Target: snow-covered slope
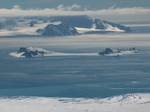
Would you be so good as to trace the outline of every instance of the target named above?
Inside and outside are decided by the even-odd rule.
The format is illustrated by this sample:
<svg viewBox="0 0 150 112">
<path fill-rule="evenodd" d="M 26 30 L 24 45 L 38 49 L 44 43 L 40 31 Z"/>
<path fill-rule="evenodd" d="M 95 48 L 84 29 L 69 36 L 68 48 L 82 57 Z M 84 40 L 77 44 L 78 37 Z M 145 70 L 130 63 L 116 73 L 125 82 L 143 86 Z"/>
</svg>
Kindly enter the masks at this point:
<svg viewBox="0 0 150 112">
<path fill-rule="evenodd" d="M 11 98 L 1 98 L 0 101 L 0 108 L 1 112 L 149 112 L 150 108 L 150 94 L 127 94 L 129 95 L 124 95 L 107 98 L 101 99 L 94 98 L 96 99 L 77 98 L 51 98 L 33 97 L 29 97 Z"/>
<path fill-rule="evenodd" d="M 75 27 L 78 32 L 81 33 L 88 33 L 90 32 L 95 33 L 93 32 L 97 33 L 96 32 L 102 33 L 100 32 L 126 32 L 130 31 L 129 27 L 126 27 L 122 25 L 113 23 L 106 21 L 105 21 L 98 19 L 94 19 L 92 25 L 93 26 L 89 28 L 81 27 Z"/>
</svg>

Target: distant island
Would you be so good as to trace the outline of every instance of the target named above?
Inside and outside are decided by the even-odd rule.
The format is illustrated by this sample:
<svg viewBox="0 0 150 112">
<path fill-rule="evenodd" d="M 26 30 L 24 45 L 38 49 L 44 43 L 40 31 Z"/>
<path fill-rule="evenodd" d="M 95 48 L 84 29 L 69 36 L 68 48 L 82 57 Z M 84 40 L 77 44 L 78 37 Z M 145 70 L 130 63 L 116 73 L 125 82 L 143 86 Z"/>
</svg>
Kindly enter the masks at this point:
<svg viewBox="0 0 150 112">
<path fill-rule="evenodd" d="M 57 36 L 70 36 L 74 35 L 91 34 L 97 34 L 116 33 L 122 33 L 131 32 L 131 31 L 130 27 L 103 20 L 86 16 L 82 15 L 84 16 L 61 16 L 43 17 L 22 17 L 6 18 L 2 21 L 0 21 L 0 27 L 1 31 L 0 32 L 0 36 L 42 36 L 54 37 Z"/>
</svg>

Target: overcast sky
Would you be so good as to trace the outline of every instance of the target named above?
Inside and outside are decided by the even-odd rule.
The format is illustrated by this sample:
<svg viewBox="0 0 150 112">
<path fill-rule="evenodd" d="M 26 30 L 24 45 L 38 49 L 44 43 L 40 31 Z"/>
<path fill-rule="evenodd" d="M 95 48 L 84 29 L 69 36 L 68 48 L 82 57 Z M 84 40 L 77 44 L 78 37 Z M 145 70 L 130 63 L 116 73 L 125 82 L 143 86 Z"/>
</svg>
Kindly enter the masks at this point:
<svg viewBox="0 0 150 112">
<path fill-rule="evenodd" d="M 93 17 L 97 17 L 105 20 L 109 20 L 111 21 L 124 23 L 129 22 L 139 23 L 140 22 L 145 24 L 146 23 L 150 23 L 150 0 L 0 0 L 0 13 L 1 17 L 18 16 L 47 16 L 66 15 L 88 15 Z"/>
<path fill-rule="evenodd" d="M 0 0 L 1 4 L 0 2 L 0 8 L 11 8 L 15 5 L 19 5 L 24 8 L 52 8 L 56 7 L 61 4 L 66 5 L 64 6 L 68 6 L 74 4 L 78 4 L 84 7 L 91 9 L 97 9 L 113 7 L 120 7 L 118 8 L 127 7 L 150 7 L 150 0 Z"/>
</svg>

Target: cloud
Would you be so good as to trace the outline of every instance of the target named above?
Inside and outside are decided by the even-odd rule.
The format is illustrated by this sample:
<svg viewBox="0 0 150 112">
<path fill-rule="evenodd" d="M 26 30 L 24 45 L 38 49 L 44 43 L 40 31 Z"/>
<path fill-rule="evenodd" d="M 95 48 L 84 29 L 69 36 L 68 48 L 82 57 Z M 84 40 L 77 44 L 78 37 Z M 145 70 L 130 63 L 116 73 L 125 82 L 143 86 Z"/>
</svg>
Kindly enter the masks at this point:
<svg viewBox="0 0 150 112">
<path fill-rule="evenodd" d="M 73 11 L 78 11 L 83 9 L 80 5 L 76 4 L 74 4 L 70 6 L 64 6 L 63 4 L 59 4 L 61 5 L 58 5 L 56 9 L 59 10 L 63 10 L 68 11 L 72 10 Z"/>
<path fill-rule="evenodd" d="M 0 10 L 0 15 L 3 16 L 45 16 L 62 15 L 94 15 L 92 16 L 97 15 L 97 16 L 100 15 L 122 15 L 131 14 L 129 15 L 138 14 L 146 14 L 150 13 L 150 8 L 135 7 L 131 8 L 115 8 L 101 9 L 93 10 L 89 10 L 85 8 L 83 10 L 80 5 L 74 4 L 70 6 L 65 6 L 61 4 L 62 5 L 60 5 L 55 8 L 51 8 L 37 9 L 20 9 L 22 8 L 18 5 L 15 5 L 14 7 L 10 9 L 2 8 Z"/>
<path fill-rule="evenodd" d="M 19 5 L 15 5 L 14 4 L 13 9 L 21 9 L 21 6 Z"/>
<path fill-rule="evenodd" d="M 129 19 L 131 20 L 129 21 L 145 21 L 150 22 L 150 8 L 135 7 L 129 8 L 111 8 L 105 9 L 89 10 L 81 7 L 80 5 L 75 4 L 70 6 L 59 5 L 58 7 L 54 8 L 36 9 L 22 9 L 17 5 L 13 7 L 15 8 L 9 9 L 5 9 L 7 8 L 0 9 L 0 13 L 1 17 L 7 17 L 24 16 L 53 16 L 70 15 L 88 15 L 94 17 L 98 17 L 115 21 L 125 21 Z"/>
</svg>

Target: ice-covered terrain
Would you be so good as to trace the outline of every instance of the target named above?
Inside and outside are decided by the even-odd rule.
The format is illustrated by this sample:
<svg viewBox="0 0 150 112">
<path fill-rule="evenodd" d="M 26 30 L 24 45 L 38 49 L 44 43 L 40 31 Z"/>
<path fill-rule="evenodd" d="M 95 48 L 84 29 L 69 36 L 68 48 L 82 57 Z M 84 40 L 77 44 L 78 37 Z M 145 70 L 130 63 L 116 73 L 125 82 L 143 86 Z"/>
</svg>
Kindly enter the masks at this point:
<svg viewBox="0 0 150 112">
<path fill-rule="evenodd" d="M 28 58 L 41 57 L 56 56 L 98 56 L 98 53 L 64 53 L 60 52 L 50 51 L 47 50 L 42 48 L 29 47 L 25 48 L 27 47 L 21 47 L 18 51 L 9 53 L 10 56 L 17 58 Z"/>
<path fill-rule="evenodd" d="M 149 112 L 150 104 L 150 94 L 134 94 L 135 93 L 139 92 L 149 93 L 149 51 L 150 41 L 149 34 L 125 34 L 111 35 L 92 35 L 76 36 L 76 38 L 22 38 L 18 37 L 14 38 L 0 38 L 1 62 L 0 67 L 4 69 L 0 69 L 0 90 L 0 111 L 5 112 L 71 112 L 140 112 Z M 18 59 L 8 56 L 8 53 L 18 50 L 21 46 L 35 46 L 28 48 L 32 51 L 42 51 L 46 52 L 57 51 L 57 52 L 52 52 L 51 56 L 54 53 L 54 57 L 45 58 L 27 59 Z M 134 48 L 144 49 L 144 51 L 138 55 L 126 56 L 121 57 L 123 58 L 113 58 L 109 57 L 97 56 L 97 53 L 101 51 L 106 47 L 125 48 L 129 48 L 136 47 Z M 119 94 L 129 94 L 127 95 L 112 97 L 101 99 L 95 97 L 105 97 L 117 95 L 121 95 Z M 62 53 L 60 57 L 56 57 L 56 53 Z M 13 98 L 6 96 L 18 96 Z M 124 51 L 125 54 L 130 51 Z M 91 53 L 95 51 L 96 55 Z M 33 96 L 42 96 L 40 97 L 31 97 Z M 80 97 L 87 97 L 85 98 L 78 98 Z M 86 52 L 92 55 L 86 54 Z M 84 52 L 82 55 L 82 51 Z M 80 55 L 76 56 L 73 55 Z M 134 93 L 130 94 L 127 93 Z M 25 96 L 27 97 L 20 97 Z"/>
<path fill-rule="evenodd" d="M 109 9 L 97 10 L 82 10 L 77 11 L 61 9 L 48 9 L 22 9 L 17 7 L 12 9 L 0 9 L 0 91 L 0 112 L 149 112 L 150 108 L 150 60 L 150 39 L 149 8 L 140 8 L 136 7 L 132 8 L 117 8 L 113 7 Z M 60 36 L 67 37 L 62 39 Z M 47 37 L 56 37 L 54 38 L 45 38 Z"/>
<path fill-rule="evenodd" d="M 98 53 L 100 54 L 98 55 L 109 56 L 117 56 L 130 55 L 139 53 L 140 52 L 136 49 L 134 48 L 124 49 L 126 50 L 122 49 L 115 49 L 107 48 L 103 51 Z"/>
<path fill-rule="evenodd" d="M 122 49 L 116 49 L 114 50 L 110 48 L 106 48 L 105 50 L 98 53 L 99 52 L 95 53 L 65 53 L 61 52 L 49 51 L 45 49 L 41 48 L 29 47 L 20 47 L 18 51 L 9 53 L 10 56 L 18 58 L 28 58 L 41 57 L 56 56 L 119 56 L 130 55 L 139 53 L 139 51 L 138 50 L 134 48 L 130 48 L 126 50 Z"/>
<path fill-rule="evenodd" d="M 62 55 L 64 54 L 62 53 L 54 52 L 46 50 L 42 48 L 35 48 L 31 47 L 25 48 L 26 47 L 22 47 L 16 52 L 12 52 L 8 55 L 18 58 L 27 58 L 38 57 L 51 56 L 55 56 L 63 54 Z"/>
<path fill-rule="evenodd" d="M 95 99 L 75 98 L 54 98 L 34 97 L 27 97 L 9 98 L 1 98 L 0 101 L 0 108 L 1 112 L 149 112 L 150 104 L 150 95 L 148 94 L 126 94 L 128 95 L 124 95 L 107 98 L 101 99 L 95 98 Z"/>
</svg>

